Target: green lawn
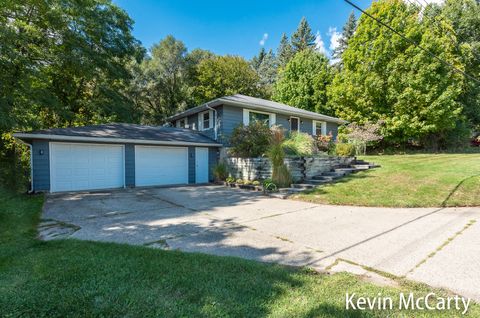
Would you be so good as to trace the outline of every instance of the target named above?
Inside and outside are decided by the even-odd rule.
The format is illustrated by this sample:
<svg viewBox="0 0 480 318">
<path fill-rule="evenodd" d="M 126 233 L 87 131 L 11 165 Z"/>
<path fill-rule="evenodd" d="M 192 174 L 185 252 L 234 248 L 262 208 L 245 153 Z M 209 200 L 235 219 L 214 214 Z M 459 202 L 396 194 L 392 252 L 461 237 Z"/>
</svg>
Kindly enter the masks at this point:
<svg viewBox="0 0 480 318">
<path fill-rule="evenodd" d="M 406 207 L 475 206 L 480 206 L 480 154 L 430 154 L 365 156 L 360 159 L 380 164 L 381 168 L 357 173 L 342 179 L 337 183 L 317 188 L 313 191 L 295 196 L 295 198 L 312 202 L 329 204 L 371 206 Z"/>
<path fill-rule="evenodd" d="M 428 290 L 424 286 L 400 281 L 401 288 L 381 288 L 347 274 L 323 275 L 306 270 L 263 264 L 239 259 L 159 250 L 141 247 L 70 240 L 44 242 L 36 240 L 36 227 L 43 200 L 41 196 L 16 195 L 0 190 L 0 316 L 62 317 L 71 316 L 123 316 L 134 317 L 157 316 L 161 317 L 196 316 L 222 317 L 226 316 L 251 317 L 260 316 L 283 317 L 370 317 L 403 316 L 429 317 L 434 313 L 420 312 L 387 312 L 369 311 L 365 312 L 345 311 L 344 306 L 345 292 L 374 296 L 380 293 L 385 296 L 397 297 L 399 291 L 412 291 L 424 295 Z M 437 312 L 434 316 L 447 317 L 461 314 L 457 312 Z M 471 317 L 480 316 L 480 308 L 475 305 L 469 312 Z"/>
</svg>

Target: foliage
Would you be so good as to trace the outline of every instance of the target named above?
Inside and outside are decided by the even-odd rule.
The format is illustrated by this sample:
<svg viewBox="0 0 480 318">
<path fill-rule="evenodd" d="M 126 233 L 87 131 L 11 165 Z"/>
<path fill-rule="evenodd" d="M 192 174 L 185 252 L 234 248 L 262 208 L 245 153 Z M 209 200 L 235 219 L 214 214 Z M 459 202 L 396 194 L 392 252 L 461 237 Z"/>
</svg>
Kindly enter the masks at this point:
<svg viewBox="0 0 480 318">
<path fill-rule="evenodd" d="M 254 180 L 253 182 L 252 180 L 252 185 L 257 186 L 261 185 L 260 184 L 260 181 L 256 180 Z"/>
<path fill-rule="evenodd" d="M 367 16 L 361 15 L 355 32 L 342 56 L 344 65 L 341 72 L 336 75 L 328 93 L 330 106 L 336 109 L 337 116 L 352 122 L 362 123 L 385 120 L 383 132 L 386 143 L 404 143 L 413 138 L 419 139 L 427 137 L 439 142 L 446 132 L 454 129 L 456 122 L 462 119 L 462 107 L 457 101 L 463 86 L 463 77 L 424 51 L 382 26 Z M 374 2 L 368 10 L 369 14 L 387 23 L 400 32 L 456 67 L 463 68 L 462 62 L 458 57 L 456 45 L 446 33 L 451 26 L 445 19 L 441 25 L 443 32 L 431 27 L 426 20 L 420 18 L 421 13 L 419 8 L 400 0 Z"/>
<path fill-rule="evenodd" d="M 150 49 L 150 56 L 146 57 L 140 64 L 135 64 L 131 65 L 133 75 L 132 90 L 136 97 L 134 100 L 138 109 L 142 112 L 142 122 L 146 124 L 160 124 L 164 122 L 165 118 L 172 115 L 181 110 L 185 109 L 189 100 L 189 94 L 187 84 L 188 76 L 187 50 L 183 42 L 176 39 L 171 34 Z"/>
<path fill-rule="evenodd" d="M 341 64 L 342 55 L 348 46 L 348 43 L 350 39 L 354 34 L 356 28 L 357 22 L 354 12 L 352 11 L 349 16 L 347 21 L 343 27 L 342 33 L 338 41 L 338 44 L 333 51 L 332 55 L 332 59 L 338 63 Z"/>
<path fill-rule="evenodd" d="M 335 150 L 335 144 L 333 136 L 331 132 L 329 134 L 325 135 L 317 135 L 316 138 L 316 146 L 319 151 L 321 151 L 326 152 L 330 154 L 331 153 Z"/>
<path fill-rule="evenodd" d="M 337 143 L 335 147 L 335 151 L 338 156 L 347 157 L 354 156 L 356 150 L 354 145 L 349 143 Z"/>
<path fill-rule="evenodd" d="M 293 52 L 296 53 L 314 47 L 315 43 L 315 36 L 312 31 L 305 17 L 302 18 L 296 30 L 291 37 L 291 43 L 293 48 Z"/>
<path fill-rule="evenodd" d="M 264 191 L 269 192 L 274 192 L 278 191 L 278 188 L 276 184 L 270 179 L 267 179 L 263 181 L 263 187 Z"/>
<path fill-rule="evenodd" d="M 239 184 L 240 185 L 244 183 L 244 180 L 239 178 L 239 179 L 236 180 L 236 184 Z"/>
<path fill-rule="evenodd" d="M 244 179 L 243 182 L 244 185 L 252 185 L 252 181 L 248 180 L 249 179 Z"/>
<path fill-rule="evenodd" d="M 233 183 L 235 182 L 235 178 L 231 176 L 229 176 L 224 180 L 228 183 Z"/>
<path fill-rule="evenodd" d="M 282 187 L 289 187 L 292 182 L 292 177 L 289 171 L 284 162 L 285 153 L 283 148 L 284 136 L 284 131 L 279 127 L 272 127 L 272 134 L 270 146 L 268 150 L 268 156 L 272 164 L 272 180 L 277 186 Z"/>
<path fill-rule="evenodd" d="M 283 141 L 282 146 L 286 154 L 292 156 L 309 157 L 313 155 L 317 150 L 315 142 L 313 138 L 310 134 L 299 132 L 293 132 Z"/>
<path fill-rule="evenodd" d="M 231 134 L 229 142 L 231 147 L 230 151 L 232 155 L 245 158 L 262 156 L 267 151 L 272 133 L 268 126 L 258 121 L 255 121 L 246 126 L 242 124 L 236 127 Z"/>
<path fill-rule="evenodd" d="M 264 57 L 261 62 L 257 70 L 257 72 L 259 79 L 258 83 L 263 94 L 263 97 L 268 98 L 272 95 L 273 91 L 273 87 L 276 81 L 277 77 L 277 61 L 275 56 L 271 50 L 269 50 Z"/>
<path fill-rule="evenodd" d="M 277 101 L 300 108 L 329 115 L 333 115 L 333 110 L 326 107 L 327 103 L 327 85 L 332 81 L 333 75 L 328 59 L 324 55 L 313 50 L 305 50 L 296 54 L 288 63 L 285 68 L 280 70 L 279 78 L 275 86 L 273 98 Z"/>
<path fill-rule="evenodd" d="M 277 51 L 277 59 L 278 67 L 281 68 L 285 67 L 289 61 L 290 61 L 294 54 L 293 49 L 286 34 L 284 33 L 283 32 Z"/>
<path fill-rule="evenodd" d="M 347 141 L 355 146 L 355 151 L 356 155 L 365 155 L 367 146 L 372 145 L 377 142 L 383 139 L 381 132 L 381 130 L 383 123 L 381 122 L 374 123 L 368 122 L 362 125 L 360 125 L 354 122 L 347 125 L 345 129 L 344 134 Z"/>
<path fill-rule="evenodd" d="M 226 163 L 227 162 L 221 161 L 214 166 L 212 170 L 214 176 L 217 181 L 225 181 L 228 176 L 228 167 Z"/>
<path fill-rule="evenodd" d="M 440 11 L 434 6 L 427 7 L 426 13 L 436 20 L 441 22 L 445 18 L 451 22 L 453 30 L 449 30 L 450 38 L 455 37 L 458 41 L 458 45 L 461 51 L 461 58 L 465 66 L 465 72 L 479 79 L 480 73 L 480 2 L 473 0 L 446 0 Z M 470 79 L 465 79 L 465 86 L 459 98 L 459 102 L 463 105 L 463 111 L 468 123 L 476 129 L 480 129 L 480 84 Z"/>
<path fill-rule="evenodd" d="M 193 92 L 196 104 L 200 104 L 222 96 L 238 94 L 243 94 L 251 96 L 262 96 L 262 91 L 258 88 L 259 77 L 246 60 L 239 56 L 216 56 L 212 58 L 202 60 L 198 65 L 196 83 Z"/>
</svg>

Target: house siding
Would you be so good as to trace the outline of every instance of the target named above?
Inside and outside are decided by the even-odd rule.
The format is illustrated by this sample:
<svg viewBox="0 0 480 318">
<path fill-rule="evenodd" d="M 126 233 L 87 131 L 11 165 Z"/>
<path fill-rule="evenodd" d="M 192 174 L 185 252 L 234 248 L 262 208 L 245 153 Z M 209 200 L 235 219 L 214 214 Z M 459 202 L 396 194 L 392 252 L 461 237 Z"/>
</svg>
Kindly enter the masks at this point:
<svg viewBox="0 0 480 318">
<path fill-rule="evenodd" d="M 33 169 L 32 173 L 33 177 L 33 191 L 50 191 L 50 170 L 49 141 L 39 140 L 32 140 L 32 159 Z M 43 151 L 43 155 L 39 153 Z"/>
<path fill-rule="evenodd" d="M 218 163 L 218 159 L 219 155 L 217 154 L 219 153 L 217 148 L 210 147 L 209 150 L 209 181 L 212 182 L 214 181 L 213 170 L 214 166 Z"/>
<path fill-rule="evenodd" d="M 220 135 L 219 141 L 228 146 L 228 141 L 230 136 L 235 128 L 239 125 L 243 123 L 243 112 L 242 108 L 233 106 L 223 105 L 218 108 L 221 108 L 221 115 L 222 115 L 221 119 L 220 132 L 219 137 Z"/>
<path fill-rule="evenodd" d="M 135 145 L 133 144 L 125 144 L 125 183 L 127 187 L 134 187 L 135 185 Z"/>
</svg>

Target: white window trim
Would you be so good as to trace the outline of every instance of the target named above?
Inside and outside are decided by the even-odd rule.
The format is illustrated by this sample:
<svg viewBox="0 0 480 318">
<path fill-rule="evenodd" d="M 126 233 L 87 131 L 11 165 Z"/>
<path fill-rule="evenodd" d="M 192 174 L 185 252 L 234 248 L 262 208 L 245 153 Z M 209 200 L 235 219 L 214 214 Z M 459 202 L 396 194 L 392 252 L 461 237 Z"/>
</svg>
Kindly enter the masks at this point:
<svg viewBox="0 0 480 318">
<path fill-rule="evenodd" d="M 297 119 L 297 130 L 295 131 L 299 132 L 301 131 L 300 126 L 300 119 L 299 117 L 291 116 L 290 117 L 290 122 L 289 120 L 290 128 L 289 126 L 291 132 L 292 130 L 292 126 L 291 119 L 293 118 Z"/>
<path fill-rule="evenodd" d="M 188 128 L 188 124 L 187 117 L 185 117 L 176 121 L 176 127 L 179 128 Z M 181 122 L 184 121 L 184 127 L 181 127 Z"/>
<path fill-rule="evenodd" d="M 213 129 L 214 127 L 214 122 L 213 118 L 214 114 L 213 115 L 213 110 L 206 110 L 208 111 L 200 112 L 198 115 L 198 130 L 202 131 L 207 130 Z M 209 128 L 204 128 L 203 125 L 204 120 L 203 119 L 203 115 L 207 113 L 209 113 Z"/>
<path fill-rule="evenodd" d="M 250 124 L 250 112 L 264 114 L 269 115 L 269 127 L 271 127 L 276 124 L 276 115 L 275 113 L 271 113 L 260 111 L 243 108 L 243 123 L 245 126 Z"/>
<path fill-rule="evenodd" d="M 312 135 L 316 136 L 316 129 L 317 123 L 321 123 L 321 135 L 327 135 L 327 123 L 324 121 L 315 121 L 314 119 L 313 123 L 312 127 L 313 127 L 312 131 Z"/>
</svg>

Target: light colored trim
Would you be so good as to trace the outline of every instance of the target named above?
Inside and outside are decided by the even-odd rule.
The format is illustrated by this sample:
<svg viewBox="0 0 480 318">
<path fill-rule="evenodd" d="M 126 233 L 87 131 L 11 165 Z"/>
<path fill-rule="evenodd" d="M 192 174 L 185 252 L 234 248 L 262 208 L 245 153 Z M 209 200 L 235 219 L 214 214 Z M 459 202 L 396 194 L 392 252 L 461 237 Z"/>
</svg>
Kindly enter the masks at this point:
<svg viewBox="0 0 480 318">
<path fill-rule="evenodd" d="M 201 112 L 198 114 L 198 118 L 199 130 L 202 131 L 213 129 L 216 127 L 214 127 L 213 116 L 213 112 L 212 110 L 209 110 Z M 209 115 L 209 128 L 204 128 L 204 121 L 203 117 L 207 112 Z"/>
<path fill-rule="evenodd" d="M 64 191 L 56 191 L 52 190 L 52 171 L 53 173 L 52 165 L 53 161 L 52 160 L 52 150 L 51 145 L 55 144 L 62 145 L 66 144 L 81 145 L 102 146 L 102 145 L 115 146 L 119 146 L 123 149 L 122 153 L 123 169 L 123 188 L 126 188 L 126 175 L 125 152 L 125 145 L 111 144 L 86 143 L 64 142 L 50 142 L 48 143 L 49 153 L 49 174 L 50 180 L 49 191 L 53 193 L 56 192 L 66 192 Z M 94 189 L 74 190 L 71 191 L 81 191 L 98 190 L 102 190 L 105 188 L 101 188 L 99 189 Z M 70 191 L 65 191 L 68 192 Z"/>
<path fill-rule="evenodd" d="M 187 128 L 188 124 L 188 118 L 186 117 L 179 119 L 176 121 L 176 127 L 178 128 Z M 184 126 L 182 127 L 181 124 L 182 120 L 184 122 Z"/>
<path fill-rule="evenodd" d="M 154 140 L 132 139 L 114 138 L 92 137 L 70 136 L 58 135 L 40 134 L 18 133 L 14 133 L 13 136 L 17 138 L 41 139 L 44 140 L 61 141 L 68 142 L 81 141 L 97 143 L 128 143 L 146 145 L 155 145 L 188 146 L 202 146 L 221 147 L 224 145 L 217 143 L 205 143 L 191 142 L 169 141 Z"/>
<path fill-rule="evenodd" d="M 245 125 L 249 125 L 250 121 L 250 112 L 258 113 L 262 114 L 269 115 L 269 127 L 272 127 L 276 122 L 276 114 L 262 111 L 247 109 L 248 108 L 243 108 L 243 124 Z"/>
<path fill-rule="evenodd" d="M 291 116 L 290 117 L 290 122 L 289 120 L 290 128 L 289 126 L 291 132 L 292 130 L 292 124 L 291 119 L 293 118 L 297 119 L 297 130 L 295 131 L 299 132 L 301 131 L 300 126 L 300 119 L 299 117 Z"/>
<path fill-rule="evenodd" d="M 312 124 L 312 133 L 315 137 L 316 133 L 316 129 L 317 123 L 320 123 L 321 125 L 321 135 L 327 135 L 327 131 L 326 133 L 327 127 L 327 123 L 324 121 L 316 121 L 314 120 Z"/>
</svg>

